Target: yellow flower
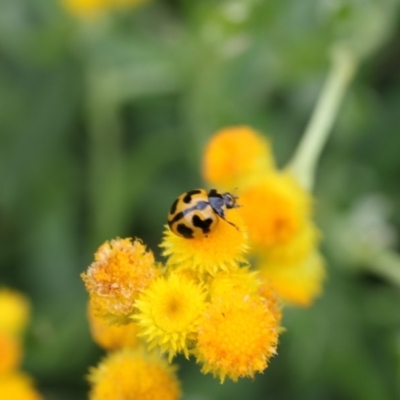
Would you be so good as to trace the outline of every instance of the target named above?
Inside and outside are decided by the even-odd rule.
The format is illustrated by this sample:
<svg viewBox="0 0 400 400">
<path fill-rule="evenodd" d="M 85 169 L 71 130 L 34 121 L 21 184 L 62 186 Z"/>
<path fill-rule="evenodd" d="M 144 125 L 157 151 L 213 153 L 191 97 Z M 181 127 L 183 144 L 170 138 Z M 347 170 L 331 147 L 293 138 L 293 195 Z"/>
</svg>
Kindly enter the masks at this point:
<svg viewBox="0 0 400 400">
<path fill-rule="evenodd" d="M 81 16 L 92 17 L 100 13 L 107 8 L 107 0 L 63 0 L 63 4 L 68 12 L 72 14 L 77 16 Z"/>
<path fill-rule="evenodd" d="M 271 246 L 267 249 L 258 249 L 263 255 L 264 258 L 274 264 L 291 265 L 298 263 L 302 260 L 318 247 L 321 234 L 311 219 L 305 221 L 300 230 L 292 237 L 287 241 L 283 243 L 277 243 Z"/>
<path fill-rule="evenodd" d="M 89 380 L 92 386 L 89 396 L 89 400 L 108 400 L 117 399 L 132 400 L 136 399 L 145 400 L 177 400 L 180 396 L 180 390 L 179 383 L 175 374 L 175 368 L 167 364 L 165 360 L 153 354 L 151 355 L 137 350 L 125 349 L 108 355 L 96 368 L 92 368 L 89 375 Z"/>
<path fill-rule="evenodd" d="M 95 310 L 96 314 L 121 322 L 126 321 L 128 317 L 134 310 L 134 303 L 137 299 L 139 295 L 159 274 L 159 268 L 156 267 L 153 254 L 146 250 L 145 246 L 139 240 L 123 239 L 118 238 L 105 243 L 99 248 L 95 254 L 95 260 L 89 267 L 86 273 L 81 275 L 91 299 L 92 306 Z"/>
<path fill-rule="evenodd" d="M 286 243 L 298 234 L 304 226 L 311 211 L 311 200 L 309 194 L 301 188 L 293 177 L 287 173 L 270 173 L 263 179 L 243 189 L 240 193 L 240 202 L 242 206 L 240 211 L 248 227 L 251 242 L 257 247 L 265 248 L 278 244 Z"/>
<path fill-rule="evenodd" d="M 9 374 L 1 375 L 0 378 L 0 393 L 2 399 L 17 400 L 41 400 L 42 398 L 38 392 L 34 388 L 31 379 L 27 375 L 17 372 Z"/>
<path fill-rule="evenodd" d="M 196 271 L 200 274 L 205 273 L 214 274 L 220 271 L 227 271 L 236 268 L 239 263 L 247 263 L 243 255 L 248 250 L 247 239 L 247 231 L 237 209 L 232 209 L 227 212 L 226 219 L 236 226 L 233 226 L 227 222 L 221 219 L 213 231 L 206 236 L 200 238 L 188 239 L 177 236 L 167 228 L 162 242 L 160 246 L 163 248 L 163 255 L 168 257 L 167 266 L 179 270 L 192 269 Z"/>
<path fill-rule="evenodd" d="M 0 375 L 7 373 L 14 370 L 19 366 L 22 356 L 22 349 L 20 340 L 16 337 L 6 333 L 0 331 Z"/>
<path fill-rule="evenodd" d="M 315 298 L 320 294 L 325 276 L 324 261 L 321 255 L 316 251 L 293 265 L 289 265 L 273 264 L 268 261 L 264 263 L 261 259 L 259 266 L 261 271 L 262 277 L 270 281 L 281 298 L 286 302 L 305 307 L 310 306 Z"/>
<path fill-rule="evenodd" d="M 7 332 L 11 334 L 21 334 L 25 329 L 28 322 L 30 311 L 30 305 L 27 299 L 19 292 L 13 290 L 2 288 L 4 289 L 0 289 L 0 331 Z"/>
<path fill-rule="evenodd" d="M 194 339 L 198 320 L 205 307 L 205 294 L 201 286 L 197 285 L 185 276 L 174 273 L 166 278 L 160 278 L 151 285 L 142 295 L 136 303 L 139 313 L 134 317 L 138 324 L 142 329 L 140 335 L 145 337 L 149 344 L 150 349 L 159 346 L 162 351 L 168 353 L 170 361 L 176 353 L 183 351 L 187 359 L 189 355 L 188 347 Z"/>
<path fill-rule="evenodd" d="M 94 311 L 89 302 L 88 311 L 88 316 L 91 333 L 94 341 L 102 348 L 108 350 L 116 350 L 125 347 L 136 347 L 140 341 L 137 339 L 138 328 L 137 324 L 132 321 L 130 323 L 121 325 L 112 324 L 107 320 L 95 315 Z"/>
<path fill-rule="evenodd" d="M 236 381 L 241 377 L 254 377 L 254 373 L 261 372 L 267 367 L 270 357 L 276 353 L 278 338 L 278 324 L 273 314 L 268 308 L 264 299 L 251 296 L 236 295 L 231 293 L 226 293 L 226 295 L 215 298 L 208 307 L 199 323 L 199 329 L 196 347 L 194 351 L 198 363 L 202 364 L 202 373 L 210 372 L 223 382 L 226 377 Z"/>
<path fill-rule="evenodd" d="M 278 325 L 280 324 L 282 317 L 282 305 L 278 295 L 272 283 L 268 280 L 264 278 L 261 285 L 259 289 L 259 293 L 265 302 L 268 308 L 269 309 Z M 280 331 L 283 329 L 281 327 Z"/>
<path fill-rule="evenodd" d="M 62 0 L 64 6 L 67 11 L 71 14 L 75 16 L 81 17 L 92 18 L 97 16 L 112 9 L 134 7 L 147 1 L 145 0 Z"/>
<path fill-rule="evenodd" d="M 281 306 L 278 295 L 272 283 L 261 276 L 260 271 L 252 271 L 247 267 L 243 267 L 228 273 L 219 273 L 209 281 L 209 294 L 211 299 L 224 298 L 228 293 L 233 293 L 237 296 L 250 297 L 263 300 L 279 325 L 282 317 Z"/>
<path fill-rule="evenodd" d="M 211 298 L 223 296 L 227 293 L 231 293 L 233 292 L 237 294 L 248 295 L 259 295 L 259 290 L 261 286 L 261 282 L 258 278 L 259 272 L 251 272 L 248 267 L 238 267 L 237 269 L 227 272 L 220 272 L 211 279 L 209 283 L 209 292 Z"/>
<path fill-rule="evenodd" d="M 272 155 L 270 143 L 260 134 L 251 128 L 246 126 L 235 126 L 223 129 L 214 134 L 205 149 L 203 161 L 203 175 L 206 181 L 213 185 L 229 190 L 235 187 L 242 187 L 242 181 L 258 177 L 274 168 L 275 163 Z"/>
</svg>

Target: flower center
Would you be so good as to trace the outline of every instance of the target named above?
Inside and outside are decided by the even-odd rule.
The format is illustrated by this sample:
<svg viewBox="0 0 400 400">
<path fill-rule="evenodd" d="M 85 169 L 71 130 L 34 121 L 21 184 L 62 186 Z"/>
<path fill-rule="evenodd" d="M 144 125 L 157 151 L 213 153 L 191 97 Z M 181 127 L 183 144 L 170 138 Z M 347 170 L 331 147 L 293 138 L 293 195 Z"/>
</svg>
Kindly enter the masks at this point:
<svg viewBox="0 0 400 400">
<path fill-rule="evenodd" d="M 175 298 L 171 298 L 168 303 L 167 306 L 167 314 L 171 316 L 178 314 L 180 309 L 181 309 L 181 305 L 179 299 Z"/>
</svg>

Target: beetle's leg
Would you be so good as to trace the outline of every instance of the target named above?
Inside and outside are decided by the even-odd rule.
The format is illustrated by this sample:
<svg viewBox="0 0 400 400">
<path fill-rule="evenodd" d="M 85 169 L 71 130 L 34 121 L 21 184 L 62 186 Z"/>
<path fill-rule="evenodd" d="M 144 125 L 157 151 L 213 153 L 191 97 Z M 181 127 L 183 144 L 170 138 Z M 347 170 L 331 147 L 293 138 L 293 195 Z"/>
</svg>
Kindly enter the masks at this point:
<svg viewBox="0 0 400 400">
<path fill-rule="evenodd" d="M 234 227 L 239 231 L 240 231 L 238 227 L 233 223 L 224 218 L 222 219 Z"/>
</svg>

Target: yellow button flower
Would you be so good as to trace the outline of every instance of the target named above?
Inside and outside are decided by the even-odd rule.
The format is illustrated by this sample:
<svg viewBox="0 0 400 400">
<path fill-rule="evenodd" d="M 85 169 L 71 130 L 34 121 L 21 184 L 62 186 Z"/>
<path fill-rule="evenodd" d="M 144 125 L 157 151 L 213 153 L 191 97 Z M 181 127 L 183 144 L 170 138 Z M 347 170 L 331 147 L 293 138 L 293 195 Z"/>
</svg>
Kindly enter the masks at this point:
<svg viewBox="0 0 400 400">
<path fill-rule="evenodd" d="M 19 365 L 21 361 L 22 355 L 22 349 L 20 340 L 16 337 L 6 333 L 0 331 L 0 375 L 7 373 L 16 369 Z"/>
<path fill-rule="evenodd" d="M 270 173 L 261 180 L 240 191 L 241 213 L 248 227 L 250 239 L 254 246 L 263 248 L 287 242 L 297 235 L 304 226 L 311 212 L 311 200 L 309 195 L 299 186 L 294 178 L 290 174 L 284 173 Z"/>
<path fill-rule="evenodd" d="M 263 277 L 260 273 L 260 278 L 263 278 L 259 291 L 260 296 L 261 296 L 275 319 L 278 325 L 281 323 L 282 315 L 282 303 L 280 298 L 274 286 L 270 280 Z M 283 329 L 279 329 L 280 331 Z"/>
<path fill-rule="evenodd" d="M 255 373 L 261 372 L 267 367 L 270 357 L 276 354 L 279 326 L 273 314 L 268 308 L 266 302 L 261 298 L 255 298 L 251 296 L 237 296 L 230 293 L 213 299 L 199 323 L 198 338 L 194 352 L 198 363 L 202 364 L 202 372 L 207 373 L 211 372 L 215 377 L 219 377 L 222 383 L 226 377 L 236 381 L 241 377 L 254 377 Z"/>
<path fill-rule="evenodd" d="M 79 17 L 92 18 L 113 9 L 134 7 L 147 1 L 145 0 L 62 0 L 65 8 L 69 13 L 75 16 Z"/>
<path fill-rule="evenodd" d="M 315 251 L 308 256 L 296 263 L 289 265 L 273 264 L 269 261 L 264 264 L 261 259 L 259 266 L 263 278 L 270 281 L 283 300 L 289 303 L 305 307 L 311 305 L 314 300 L 320 293 L 322 289 L 322 284 L 325 278 L 324 260 L 319 252 Z"/>
<path fill-rule="evenodd" d="M 0 390 L 1 398 L 6 400 L 41 400 L 42 398 L 40 394 L 34 389 L 31 379 L 27 375 L 20 373 L 15 372 L 10 374 L 0 375 Z"/>
<path fill-rule="evenodd" d="M 138 350 L 125 349 L 108 355 L 96 368 L 91 369 L 89 379 L 91 386 L 91 390 L 89 396 L 89 400 L 133 399 L 148 400 L 177 400 L 180 396 L 180 392 L 179 383 L 175 375 L 175 368 L 167 364 L 165 360 L 155 355 L 151 355 Z"/>
<path fill-rule="evenodd" d="M 265 260 L 269 260 L 273 264 L 290 265 L 297 264 L 306 257 L 318 247 L 321 235 L 320 232 L 311 219 L 307 219 L 302 226 L 302 228 L 286 242 L 281 243 L 277 243 L 267 248 L 261 249 L 257 249 L 262 253 Z"/>
<path fill-rule="evenodd" d="M 244 254 L 248 249 L 247 231 L 242 219 L 239 214 L 237 209 L 231 209 L 226 212 L 226 219 L 236 226 L 234 226 L 221 219 L 213 231 L 206 236 L 198 238 L 190 239 L 183 238 L 176 235 L 167 228 L 165 232 L 163 240 L 160 246 L 163 248 L 163 255 L 168 257 L 167 266 L 179 270 L 192 269 L 196 271 L 200 274 L 205 273 L 214 274 L 220 271 L 227 271 L 236 268 L 239 263 L 247 263 Z"/>
<path fill-rule="evenodd" d="M 138 336 L 137 338 L 138 328 L 137 324 L 131 321 L 127 324 L 110 324 L 110 321 L 95 315 L 94 311 L 89 302 L 88 311 L 88 315 L 90 330 L 94 341 L 101 347 L 106 350 L 116 350 L 125 347 L 136 347 L 139 343 Z"/>
<path fill-rule="evenodd" d="M 146 250 L 145 246 L 138 240 L 128 239 L 117 239 L 106 242 L 99 248 L 95 254 L 95 260 L 89 267 L 86 273 L 81 275 L 91 299 L 92 306 L 97 314 L 108 318 L 112 321 L 125 322 L 134 309 L 134 304 L 140 293 L 159 275 L 159 269 L 155 264 L 153 253 Z"/>
<path fill-rule="evenodd" d="M 260 271 L 252 271 L 247 267 L 243 267 L 228 273 L 220 273 L 210 279 L 208 284 L 209 288 L 209 296 L 211 299 L 222 298 L 228 294 L 233 293 L 237 296 L 241 296 L 245 298 L 249 298 L 262 299 L 265 303 L 273 315 L 277 324 L 279 325 L 281 320 L 282 315 L 281 306 L 278 295 L 272 283 L 260 274 Z"/>
<path fill-rule="evenodd" d="M 7 332 L 11 334 L 21 334 L 25 329 L 28 322 L 30 311 L 30 305 L 28 299 L 20 293 L 16 291 L 4 288 L 0 290 L 0 331 Z"/>
<path fill-rule="evenodd" d="M 212 298 L 223 296 L 227 293 L 231 293 L 233 292 L 237 294 L 248 295 L 254 295 L 258 296 L 261 285 L 261 282 L 258 278 L 259 273 L 254 271 L 250 271 L 249 267 L 239 267 L 234 270 L 227 272 L 220 272 L 210 279 L 208 284 L 209 288 L 209 296 Z"/>
<path fill-rule="evenodd" d="M 136 306 L 139 311 L 134 317 L 141 329 L 141 335 L 148 341 L 150 349 L 158 346 L 164 352 L 168 352 L 170 361 L 176 353 L 183 351 L 187 359 L 189 355 L 189 346 L 194 339 L 197 327 L 197 322 L 205 307 L 205 294 L 201 286 L 196 284 L 183 275 L 174 273 L 166 278 L 162 277 L 157 280 L 144 292 L 136 303 Z"/>
<path fill-rule="evenodd" d="M 233 188 L 242 186 L 242 181 L 259 177 L 274 168 L 275 163 L 273 158 L 269 141 L 256 131 L 247 126 L 234 126 L 222 129 L 214 134 L 211 138 L 204 152 L 203 165 L 203 175 L 206 181 L 222 189 L 229 190 Z"/>
</svg>

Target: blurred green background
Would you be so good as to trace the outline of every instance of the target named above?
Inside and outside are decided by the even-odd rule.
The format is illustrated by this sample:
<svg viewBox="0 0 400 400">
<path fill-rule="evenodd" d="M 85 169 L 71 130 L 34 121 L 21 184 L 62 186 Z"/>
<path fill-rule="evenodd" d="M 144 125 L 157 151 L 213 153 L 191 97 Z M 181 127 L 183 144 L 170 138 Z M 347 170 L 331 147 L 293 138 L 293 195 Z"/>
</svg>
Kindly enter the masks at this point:
<svg viewBox="0 0 400 400">
<path fill-rule="evenodd" d="M 120 236 L 139 236 L 157 253 L 169 206 L 180 192 L 202 185 L 200 170 L 201 152 L 209 136 L 219 128 L 235 124 L 248 124 L 265 133 L 272 140 L 278 163 L 282 167 L 290 159 L 308 121 L 330 67 L 329 52 L 334 43 L 346 43 L 359 59 L 359 68 L 347 94 L 316 175 L 316 218 L 324 234 L 323 251 L 327 259 L 328 277 L 323 294 L 310 309 L 286 308 L 279 352 L 265 372 L 254 379 L 220 385 L 217 380 L 201 375 L 196 364 L 178 359 L 185 400 L 293 399 L 400 400 L 400 280 L 390 278 L 400 271 L 398 233 L 400 225 L 400 17 L 398 0 L 200 0 L 151 1 L 142 6 L 109 10 L 95 18 L 73 17 L 55 0 L 2 0 L 0 4 L 0 283 L 23 291 L 33 302 L 33 316 L 27 340 L 24 369 L 34 376 L 46 400 L 85 400 L 88 387 L 84 378 L 90 365 L 96 365 L 102 352 L 90 340 L 85 313 L 87 296 L 79 275 L 90 264 L 94 250 L 105 240 Z M 390 257 L 382 260 L 367 252 L 372 249 Z"/>
</svg>

